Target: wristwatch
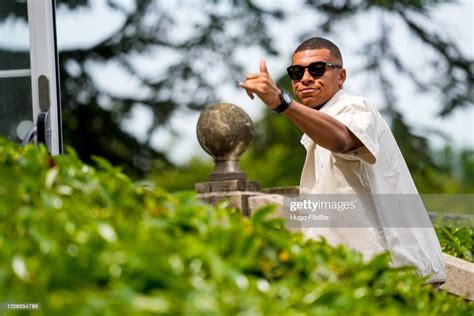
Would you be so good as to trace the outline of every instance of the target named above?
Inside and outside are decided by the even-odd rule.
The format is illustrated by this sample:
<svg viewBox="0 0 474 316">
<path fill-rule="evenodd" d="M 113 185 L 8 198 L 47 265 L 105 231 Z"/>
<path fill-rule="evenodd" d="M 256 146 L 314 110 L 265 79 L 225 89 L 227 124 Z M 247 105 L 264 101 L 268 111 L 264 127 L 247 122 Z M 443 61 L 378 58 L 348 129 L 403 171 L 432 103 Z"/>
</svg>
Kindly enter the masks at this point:
<svg viewBox="0 0 474 316">
<path fill-rule="evenodd" d="M 276 108 L 272 109 L 278 113 L 281 113 L 287 109 L 289 107 L 293 100 L 291 95 L 288 91 L 282 90 L 281 89 L 280 98 L 281 103 Z"/>
</svg>

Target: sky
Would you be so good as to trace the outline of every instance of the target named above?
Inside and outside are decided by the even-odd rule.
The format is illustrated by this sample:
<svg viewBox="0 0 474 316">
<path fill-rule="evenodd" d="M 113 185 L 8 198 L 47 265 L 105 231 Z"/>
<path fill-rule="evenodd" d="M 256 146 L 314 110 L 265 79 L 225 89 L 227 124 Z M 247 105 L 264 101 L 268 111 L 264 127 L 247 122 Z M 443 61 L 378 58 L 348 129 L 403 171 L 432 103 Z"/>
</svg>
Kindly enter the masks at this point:
<svg viewBox="0 0 474 316">
<path fill-rule="evenodd" d="M 400 97 L 399 107 L 411 125 L 417 127 L 429 127 L 444 132 L 452 139 L 451 143 L 458 147 L 474 147 L 474 109 L 458 110 L 447 119 L 440 119 L 436 114 L 438 107 L 435 96 L 421 96 L 413 90 L 409 82 L 399 81 L 396 87 Z M 277 58 L 267 56 L 259 49 L 243 49 L 238 52 L 239 59 L 245 66 L 247 72 L 257 72 L 260 58 L 266 59 L 270 74 L 275 78 L 280 77 L 289 63 L 290 54 L 298 44 L 297 36 L 306 28 L 311 16 L 308 12 L 301 12 L 298 1 L 267 0 L 259 1 L 260 5 L 270 7 L 283 5 L 289 18 L 283 23 L 272 23 L 271 28 L 276 46 L 281 54 Z M 122 15 L 106 10 L 105 0 L 95 0 L 92 10 L 82 10 L 71 15 L 62 10 L 57 13 L 58 41 L 59 49 L 86 48 L 103 39 L 111 32 L 119 28 L 123 20 Z M 377 106 L 382 102 L 379 92 L 366 86 L 367 80 L 356 73 L 362 60 L 354 52 L 357 48 L 357 43 L 374 35 L 376 31 L 372 28 L 377 17 L 367 13 L 351 24 L 340 25 L 340 31 L 329 38 L 340 45 L 348 75 L 345 88 L 348 92 L 366 97 L 369 101 Z M 196 137 L 196 125 L 199 113 L 180 113 L 171 120 L 171 126 L 178 136 L 163 129 L 154 133 L 151 144 L 158 149 L 166 150 L 168 157 L 177 164 L 183 164 L 193 156 L 208 157 L 200 147 Z M 474 0 L 463 0 L 458 4 L 446 4 L 432 14 L 443 34 L 454 38 L 459 47 L 472 58 L 474 54 Z M 140 86 L 113 65 L 91 67 L 98 85 L 104 89 L 114 92 L 135 94 L 140 93 Z M 255 123 L 267 109 L 258 99 L 253 101 L 235 85 L 229 83 L 218 88 L 220 100 L 241 106 L 250 116 Z M 395 21 L 391 21 L 395 34 L 398 52 L 415 67 L 425 58 L 426 52 L 413 48 L 413 40 L 405 29 Z M 140 139 L 145 139 L 145 127 L 151 125 L 150 111 L 141 105 L 134 108 L 132 117 L 123 124 L 124 128 Z M 23 47 L 28 41 L 28 31 L 20 24 L 0 27 L 0 45 L 4 45 L 7 40 L 10 47 Z M 179 18 L 183 24 L 191 21 L 199 7 L 199 1 L 176 1 L 180 8 Z M 158 70 L 152 56 L 136 61 L 137 65 L 152 72 Z M 441 146 L 444 141 L 431 135 L 430 139 L 435 146 Z M 427 70 L 414 68 L 418 71 Z M 10 34 L 16 34 L 13 39 Z M 170 55 L 169 60 L 175 58 Z"/>
</svg>

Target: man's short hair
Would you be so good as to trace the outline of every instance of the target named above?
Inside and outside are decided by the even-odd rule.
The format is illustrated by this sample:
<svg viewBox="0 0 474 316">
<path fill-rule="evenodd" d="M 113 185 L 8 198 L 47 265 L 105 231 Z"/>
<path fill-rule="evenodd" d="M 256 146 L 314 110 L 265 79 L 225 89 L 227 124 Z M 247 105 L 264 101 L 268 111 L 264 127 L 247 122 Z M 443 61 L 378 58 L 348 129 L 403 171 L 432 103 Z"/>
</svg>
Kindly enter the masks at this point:
<svg viewBox="0 0 474 316">
<path fill-rule="evenodd" d="M 299 45 L 294 52 L 293 55 L 298 52 L 307 50 L 324 49 L 328 49 L 330 52 L 331 56 L 337 58 L 335 59 L 339 60 L 342 66 L 343 61 L 342 56 L 342 55 L 338 47 L 332 42 L 324 38 L 318 37 L 313 37 L 306 40 Z"/>
</svg>

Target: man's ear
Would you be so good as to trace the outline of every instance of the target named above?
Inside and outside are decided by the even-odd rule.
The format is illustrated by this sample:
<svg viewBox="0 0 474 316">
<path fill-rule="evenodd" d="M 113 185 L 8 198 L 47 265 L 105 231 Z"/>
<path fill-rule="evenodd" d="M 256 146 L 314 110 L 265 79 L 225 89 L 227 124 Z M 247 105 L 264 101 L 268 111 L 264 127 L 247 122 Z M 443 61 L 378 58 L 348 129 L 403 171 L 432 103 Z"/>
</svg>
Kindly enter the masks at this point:
<svg viewBox="0 0 474 316">
<path fill-rule="evenodd" d="M 343 88 L 343 85 L 346 79 L 346 69 L 344 68 L 342 68 L 339 73 L 339 74 L 338 82 L 339 88 Z"/>
</svg>

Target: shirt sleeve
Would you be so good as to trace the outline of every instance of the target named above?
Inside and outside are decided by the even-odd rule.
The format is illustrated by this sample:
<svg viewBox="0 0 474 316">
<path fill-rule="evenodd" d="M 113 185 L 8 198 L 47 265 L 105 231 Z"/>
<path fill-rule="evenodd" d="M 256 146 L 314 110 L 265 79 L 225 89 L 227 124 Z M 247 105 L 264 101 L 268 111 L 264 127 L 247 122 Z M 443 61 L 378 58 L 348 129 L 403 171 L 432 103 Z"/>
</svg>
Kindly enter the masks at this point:
<svg viewBox="0 0 474 316">
<path fill-rule="evenodd" d="M 344 107 L 341 111 L 333 117 L 342 123 L 362 142 L 363 146 L 343 153 L 332 153 L 335 155 L 345 159 L 354 160 L 361 160 L 373 165 L 377 159 L 379 148 L 377 133 L 377 118 L 375 110 L 370 108 L 370 107 L 365 101 L 361 100 L 360 102 L 353 102 Z"/>
</svg>

